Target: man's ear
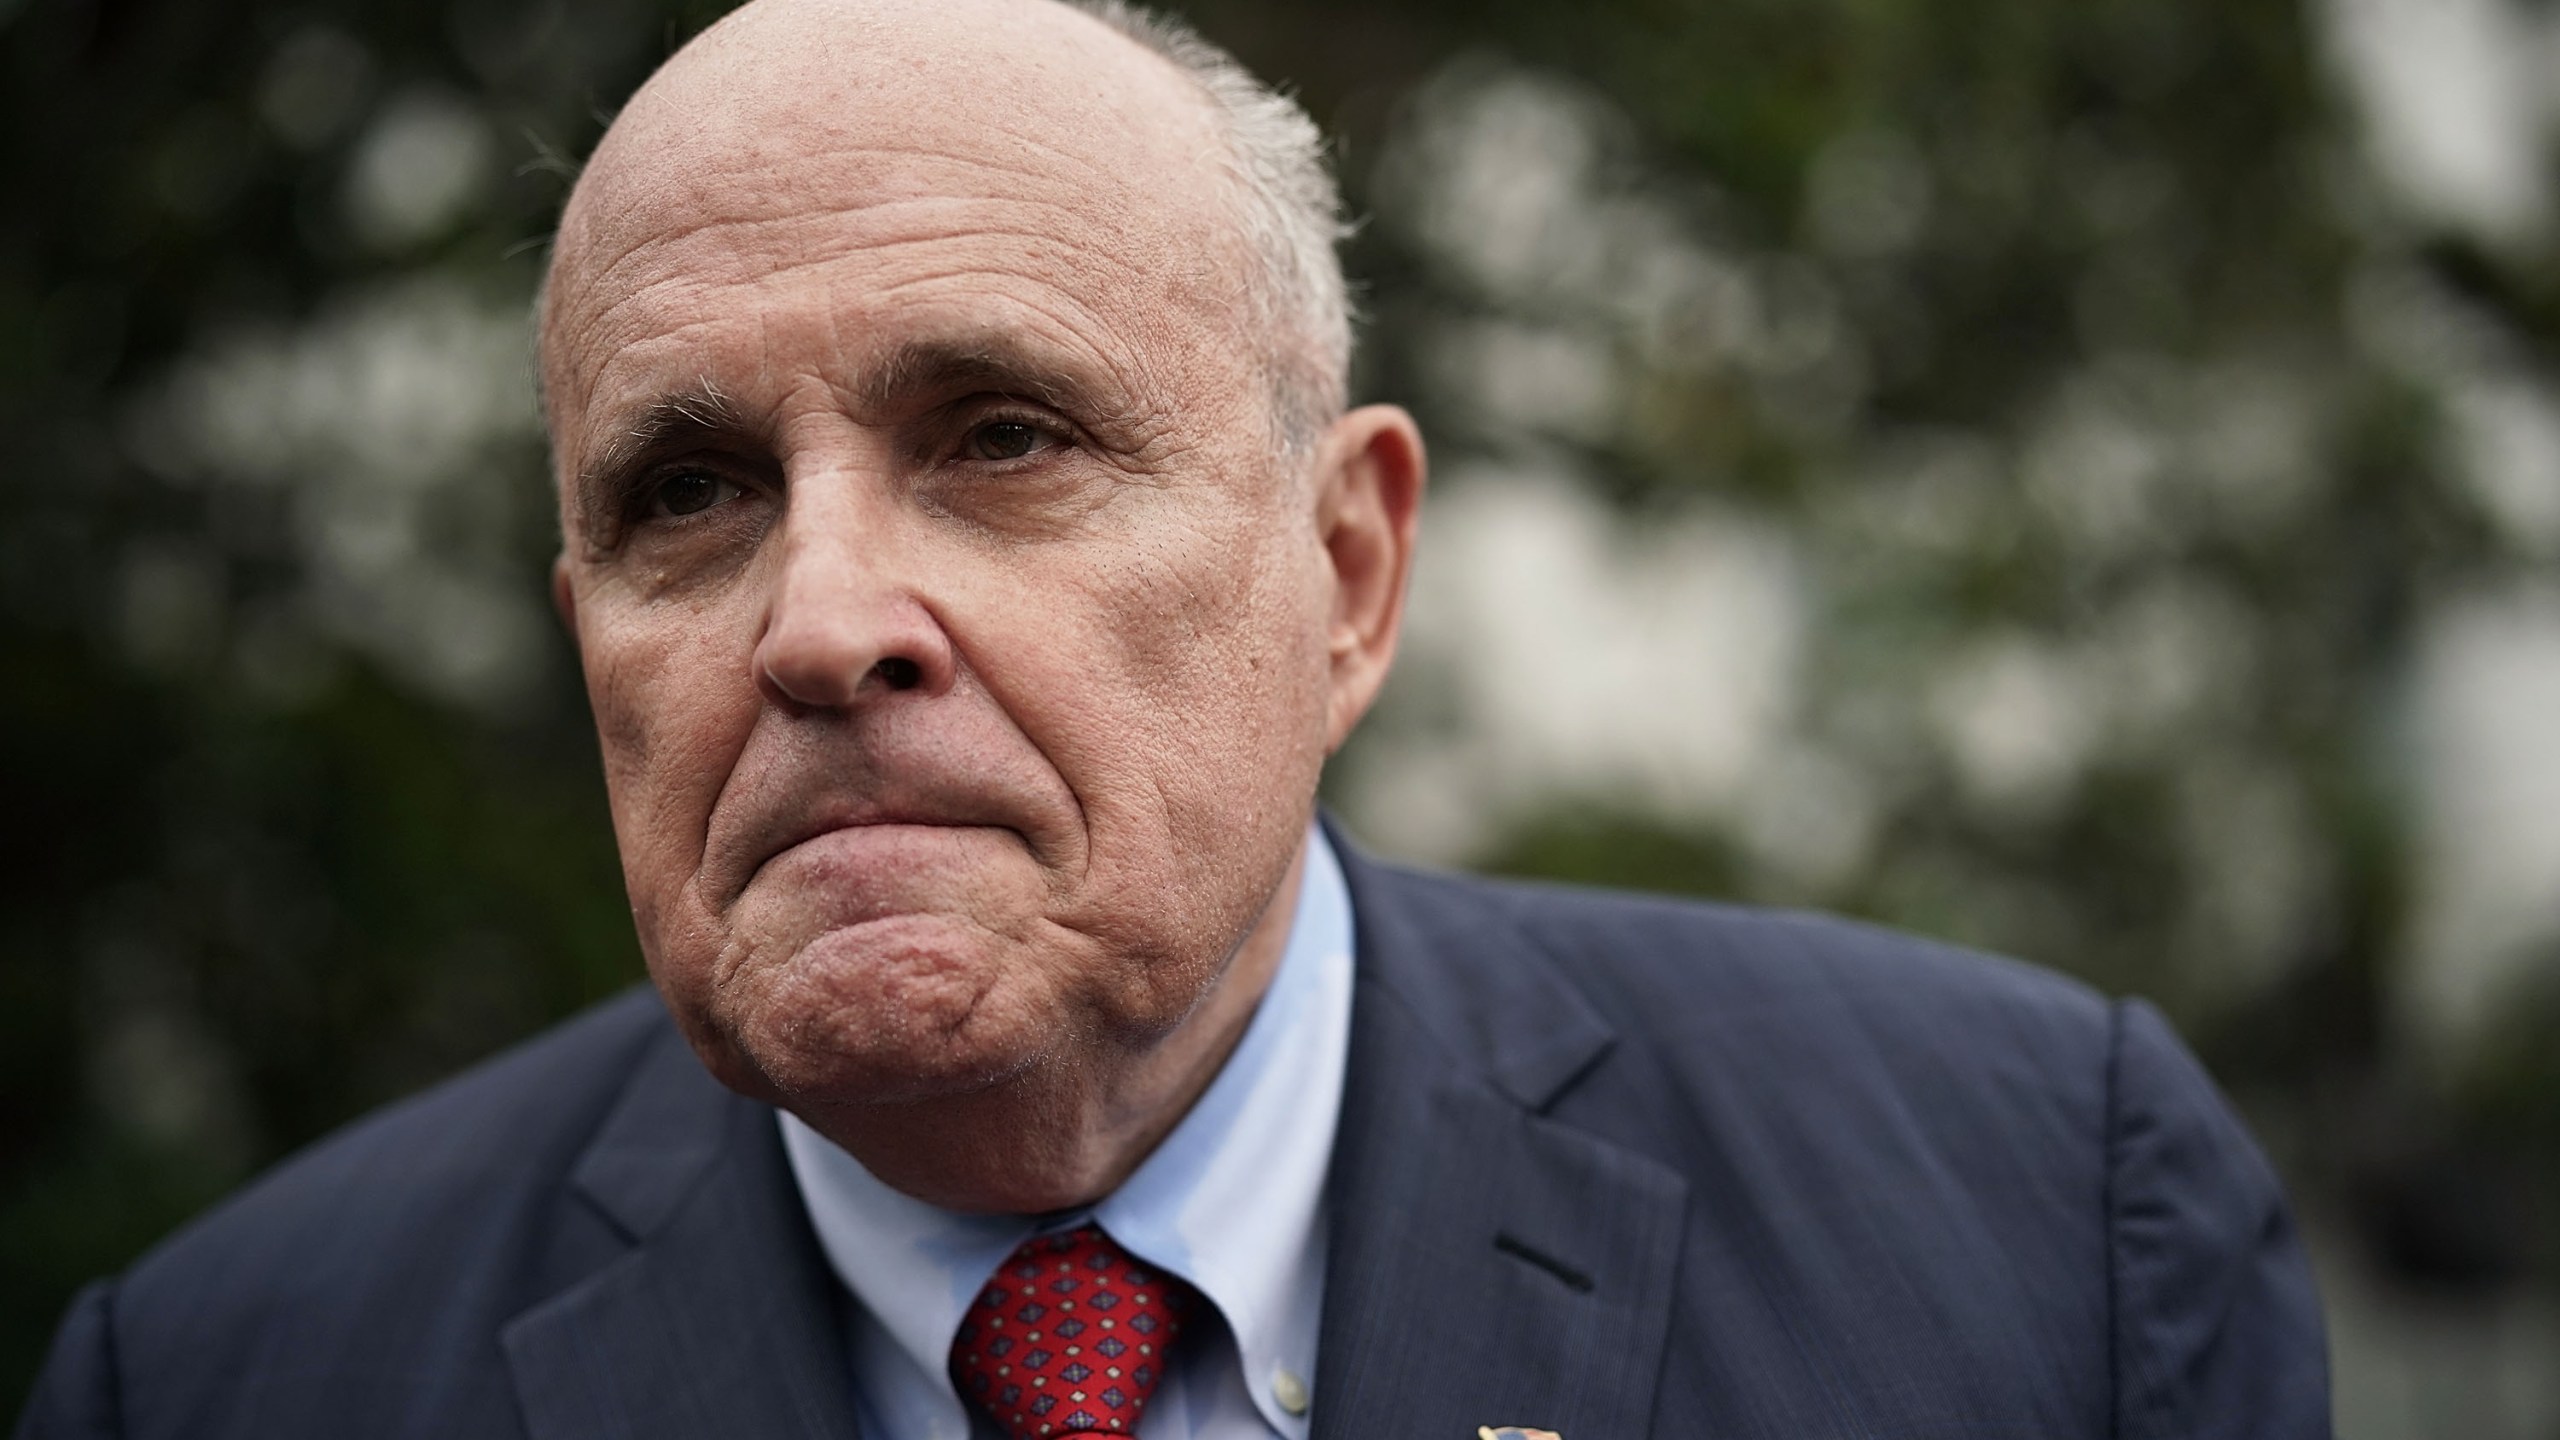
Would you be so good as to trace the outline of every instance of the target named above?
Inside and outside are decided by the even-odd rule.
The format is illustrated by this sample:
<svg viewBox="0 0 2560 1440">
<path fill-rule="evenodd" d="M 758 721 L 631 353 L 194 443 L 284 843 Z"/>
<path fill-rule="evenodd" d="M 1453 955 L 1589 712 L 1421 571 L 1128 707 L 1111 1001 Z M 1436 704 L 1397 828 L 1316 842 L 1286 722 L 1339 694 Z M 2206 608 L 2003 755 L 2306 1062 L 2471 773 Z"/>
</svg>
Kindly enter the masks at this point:
<svg viewBox="0 0 2560 1440">
<path fill-rule="evenodd" d="M 551 571 L 551 595 L 555 612 L 574 641 L 577 635 L 576 600 L 571 581 L 569 561 L 565 552 L 556 556 Z"/>
<path fill-rule="evenodd" d="M 1376 697 L 1392 661 L 1400 629 L 1427 466 L 1424 442 L 1412 417 L 1400 407 L 1376 404 L 1351 411 L 1333 423 L 1320 446 L 1315 477 L 1317 528 L 1335 580 L 1328 631 L 1331 683 L 1327 720 L 1327 751 L 1337 750 Z"/>
</svg>

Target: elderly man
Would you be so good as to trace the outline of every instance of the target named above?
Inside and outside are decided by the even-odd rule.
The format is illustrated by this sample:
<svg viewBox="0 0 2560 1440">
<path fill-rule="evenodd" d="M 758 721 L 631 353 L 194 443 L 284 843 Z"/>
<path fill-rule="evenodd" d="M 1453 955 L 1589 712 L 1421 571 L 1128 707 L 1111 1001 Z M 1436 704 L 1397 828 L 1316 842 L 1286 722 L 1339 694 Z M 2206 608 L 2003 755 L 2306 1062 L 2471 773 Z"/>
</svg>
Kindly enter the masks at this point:
<svg viewBox="0 0 2560 1440">
<path fill-rule="evenodd" d="M 1364 862 L 1314 819 L 1318 771 L 1377 694 L 1394 647 L 1425 465 L 1402 411 L 1343 407 L 1348 344 L 1333 192 L 1306 117 L 1192 37 L 1125 11 L 1025 0 L 756 0 L 671 59 L 613 124 L 567 206 L 546 294 L 541 341 L 565 540 L 555 590 L 584 662 L 651 993 L 631 996 L 316 1148 L 75 1304 L 21 1432 L 33 1436 L 831 1436 L 1451 1437 L 1512 1425 L 1583 1439 L 1909 1435 L 2318 1437 L 2328 1429 L 2317 1307 L 2277 1189 L 2252 1146 L 2155 1015 L 2028 971 L 1831 922 L 1411 875 Z M 1529 684 L 1573 684 L 1568 654 Z"/>
</svg>

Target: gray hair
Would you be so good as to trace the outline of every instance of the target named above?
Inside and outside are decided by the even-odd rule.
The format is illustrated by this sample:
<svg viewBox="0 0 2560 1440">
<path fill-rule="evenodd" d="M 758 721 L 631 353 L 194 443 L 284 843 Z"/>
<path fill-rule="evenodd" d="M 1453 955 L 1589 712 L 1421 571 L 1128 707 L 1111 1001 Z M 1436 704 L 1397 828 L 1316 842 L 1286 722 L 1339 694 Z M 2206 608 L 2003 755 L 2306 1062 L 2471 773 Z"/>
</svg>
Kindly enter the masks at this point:
<svg viewBox="0 0 2560 1440">
<path fill-rule="evenodd" d="M 1352 312 L 1336 245 L 1350 233 L 1319 128 L 1294 97 L 1259 80 L 1229 54 L 1180 20 L 1118 0 L 1064 0 L 1070 6 L 1170 62 L 1202 88 L 1223 120 L 1238 192 L 1239 222 L 1256 261 L 1247 296 L 1258 329 L 1269 338 L 1263 355 L 1280 445 L 1287 454 L 1306 451 L 1347 404 Z"/>
</svg>

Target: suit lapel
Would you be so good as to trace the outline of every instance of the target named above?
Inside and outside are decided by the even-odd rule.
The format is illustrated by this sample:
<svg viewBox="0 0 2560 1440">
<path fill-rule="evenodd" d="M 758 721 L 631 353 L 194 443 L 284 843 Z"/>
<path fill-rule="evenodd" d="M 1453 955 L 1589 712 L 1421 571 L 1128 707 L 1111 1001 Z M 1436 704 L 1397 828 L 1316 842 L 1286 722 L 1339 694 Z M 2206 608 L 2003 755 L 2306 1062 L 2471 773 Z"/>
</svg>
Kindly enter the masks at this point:
<svg viewBox="0 0 2560 1440">
<path fill-rule="evenodd" d="M 1613 1034 L 1546 957 L 1472 897 L 1362 862 L 1341 845 L 1353 891 L 1359 943 L 1350 1079 L 1330 1183 L 1330 1238 L 1314 1440 L 1358 1440 L 1371 1436 L 1466 1440 L 1480 1424 L 1537 1426 L 1576 1440 L 1628 1440 L 1648 1433 L 1680 1253 L 1687 1184 L 1667 1166 L 1550 1119 L 1539 1113 L 1606 1056 Z"/>
<path fill-rule="evenodd" d="M 532 1440 L 662 1440 L 720 1434 L 780 1437 L 850 1437 L 854 1432 L 841 1300 L 809 1227 L 768 1109 L 732 1095 L 707 1076 L 671 1028 L 647 1058 L 573 1173 L 573 1186 L 632 1244 L 628 1252 L 513 1319 L 501 1335 Z"/>
</svg>

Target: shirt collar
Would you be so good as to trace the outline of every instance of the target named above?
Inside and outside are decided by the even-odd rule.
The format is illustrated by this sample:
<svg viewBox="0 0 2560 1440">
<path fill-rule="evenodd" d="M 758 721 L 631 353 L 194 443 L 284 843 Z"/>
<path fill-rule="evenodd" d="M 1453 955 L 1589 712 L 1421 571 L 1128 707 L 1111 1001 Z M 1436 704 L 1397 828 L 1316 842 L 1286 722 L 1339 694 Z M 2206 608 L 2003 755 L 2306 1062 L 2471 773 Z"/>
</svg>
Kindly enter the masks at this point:
<svg viewBox="0 0 2560 1440">
<path fill-rule="evenodd" d="M 1349 1045 L 1353 929 L 1349 892 L 1322 829 L 1311 827 L 1302 881 L 1283 957 L 1237 1048 L 1195 1105 L 1122 1186 L 1086 1212 L 1048 1217 L 966 1215 L 942 1210 L 885 1186 L 845 1152 L 785 1112 L 780 1121 L 791 1165 L 829 1262 L 909 1363 L 959 1404 L 945 1377 L 949 1348 L 968 1306 L 1006 1256 L 1033 1233 L 1097 1220 L 1132 1254 L 1189 1282 L 1215 1304 L 1235 1338 L 1245 1390 L 1276 1434 L 1303 1440 L 1307 1420 L 1280 1407 L 1272 1393 L 1275 1374 L 1312 1377 L 1320 1316 L 1324 1250 L 1322 1195 L 1339 1112 Z M 879 1378 L 858 1372 L 857 1386 L 875 1391 Z"/>
</svg>

